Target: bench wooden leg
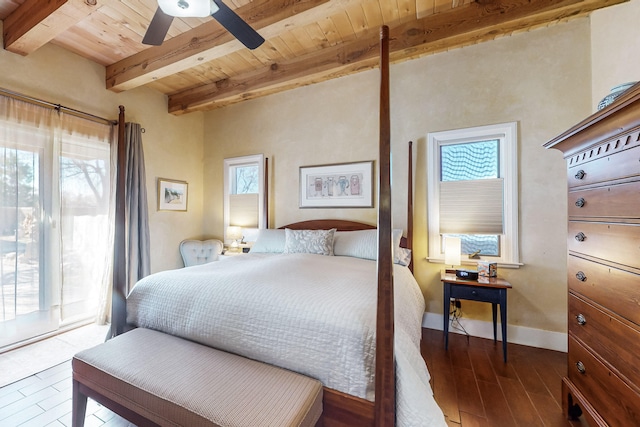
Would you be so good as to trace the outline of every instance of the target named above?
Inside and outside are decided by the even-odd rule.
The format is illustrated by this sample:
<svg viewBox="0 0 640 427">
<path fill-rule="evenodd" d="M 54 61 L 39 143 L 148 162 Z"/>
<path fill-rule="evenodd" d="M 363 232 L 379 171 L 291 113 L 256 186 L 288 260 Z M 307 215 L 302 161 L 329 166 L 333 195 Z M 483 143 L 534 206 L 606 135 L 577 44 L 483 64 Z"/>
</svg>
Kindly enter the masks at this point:
<svg viewBox="0 0 640 427">
<path fill-rule="evenodd" d="M 87 396 L 80 392 L 80 387 L 79 383 L 75 380 L 73 380 L 72 411 L 72 427 L 84 427 L 84 423 L 86 414 Z"/>
</svg>

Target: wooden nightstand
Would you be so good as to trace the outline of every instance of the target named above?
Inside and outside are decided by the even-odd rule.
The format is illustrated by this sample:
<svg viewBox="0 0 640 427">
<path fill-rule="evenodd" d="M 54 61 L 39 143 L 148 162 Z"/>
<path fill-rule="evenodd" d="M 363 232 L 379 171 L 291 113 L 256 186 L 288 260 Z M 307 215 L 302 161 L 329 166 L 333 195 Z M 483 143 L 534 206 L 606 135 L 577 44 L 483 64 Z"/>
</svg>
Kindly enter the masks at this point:
<svg viewBox="0 0 640 427">
<path fill-rule="evenodd" d="M 229 246 L 224 245 L 223 255 L 230 256 L 238 255 L 242 255 L 250 252 L 251 246 L 247 244 L 239 244 L 236 248 L 232 248 Z"/>
<path fill-rule="evenodd" d="M 450 301 L 451 298 L 492 303 L 494 342 L 497 342 L 497 304 L 500 304 L 500 315 L 503 349 L 504 361 L 507 362 L 507 290 L 513 286 L 503 279 L 492 277 L 480 277 L 476 280 L 463 279 L 456 277 L 455 273 L 441 272 L 441 280 L 444 286 L 444 324 L 445 350 L 448 346 L 449 313 Z"/>
</svg>

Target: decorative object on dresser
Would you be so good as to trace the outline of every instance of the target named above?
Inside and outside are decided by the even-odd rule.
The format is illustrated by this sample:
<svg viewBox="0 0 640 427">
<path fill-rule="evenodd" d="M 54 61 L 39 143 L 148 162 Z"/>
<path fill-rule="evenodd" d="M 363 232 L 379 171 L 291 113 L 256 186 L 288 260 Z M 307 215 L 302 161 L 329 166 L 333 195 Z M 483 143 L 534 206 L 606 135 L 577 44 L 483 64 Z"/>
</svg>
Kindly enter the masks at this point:
<svg viewBox="0 0 640 427">
<path fill-rule="evenodd" d="M 571 418 L 584 417 L 590 426 L 623 426 L 640 425 L 640 311 L 638 307 L 640 294 L 640 84 L 636 84 L 613 102 L 557 137 L 546 143 L 544 147 L 561 149 L 567 162 L 569 195 L 568 256 L 569 321 L 568 376 L 562 380 L 563 411 Z"/>
<path fill-rule="evenodd" d="M 600 110 L 604 108 L 612 103 L 620 96 L 632 87 L 636 82 L 629 82 L 622 84 L 618 85 L 612 88 L 609 94 L 602 99 L 597 105 L 597 109 Z"/>
</svg>

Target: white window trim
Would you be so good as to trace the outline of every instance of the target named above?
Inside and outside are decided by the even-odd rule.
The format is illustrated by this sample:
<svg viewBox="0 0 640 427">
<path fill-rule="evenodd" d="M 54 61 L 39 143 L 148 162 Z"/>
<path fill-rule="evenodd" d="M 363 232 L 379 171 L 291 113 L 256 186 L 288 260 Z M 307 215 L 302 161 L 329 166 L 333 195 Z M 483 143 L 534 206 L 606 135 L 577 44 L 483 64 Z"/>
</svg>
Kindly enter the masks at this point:
<svg viewBox="0 0 640 427">
<path fill-rule="evenodd" d="M 506 123 L 430 133 L 427 136 L 428 169 L 427 184 L 429 250 L 428 261 L 436 263 L 444 263 L 444 254 L 441 247 L 440 228 L 439 198 L 440 146 L 484 139 L 498 139 L 500 146 L 500 176 L 505 178 L 504 185 L 504 227 L 505 235 L 500 235 L 501 257 L 480 256 L 480 260 L 494 261 L 503 267 L 518 268 L 521 264 L 519 254 L 518 199 L 518 191 L 517 122 Z M 477 260 L 463 260 L 463 263 L 475 264 Z"/>
<path fill-rule="evenodd" d="M 229 227 L 230 209 L 229 196 L 231 192 L 231 187 L 232 183 L 229 175 L 229 171 L 232 167 L 258 163 L 259 167 L 259 185 L 258 208 L 259 222 L 258 227 L 261 229 L 266 228 L 264 204 L 264 192 L 265 188 L 264 175 L 264 154 L 260 154 L 224 159 L 224 222 L 224 241 L 227 242 L 227 228 Z"/>
</svg>

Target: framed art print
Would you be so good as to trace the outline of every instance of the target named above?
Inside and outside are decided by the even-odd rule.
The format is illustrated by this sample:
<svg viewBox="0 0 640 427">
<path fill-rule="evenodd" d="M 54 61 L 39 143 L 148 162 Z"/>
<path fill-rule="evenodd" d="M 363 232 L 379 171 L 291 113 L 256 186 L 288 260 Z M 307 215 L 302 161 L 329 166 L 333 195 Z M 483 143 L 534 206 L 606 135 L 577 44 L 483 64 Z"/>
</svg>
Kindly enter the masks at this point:
<svg viewBox="0 0 640 427">
<path fill-rule="evenodd" d="M 158 188 L 158 210 L 175 211 L 187 211 L 188 191 L 188 183 L 184 181 L 173 180 L 162 178 L 158 178 L 157 186 Z"/>
<path fill-rule="evenodd" d="M 373 207 L 373 161 L 363 161 L 365 162 L 347 163 L 300 167 L 300 176 L 299 180 L 300 190 L 300 208 L 368 208 Z"/>
</svg>

